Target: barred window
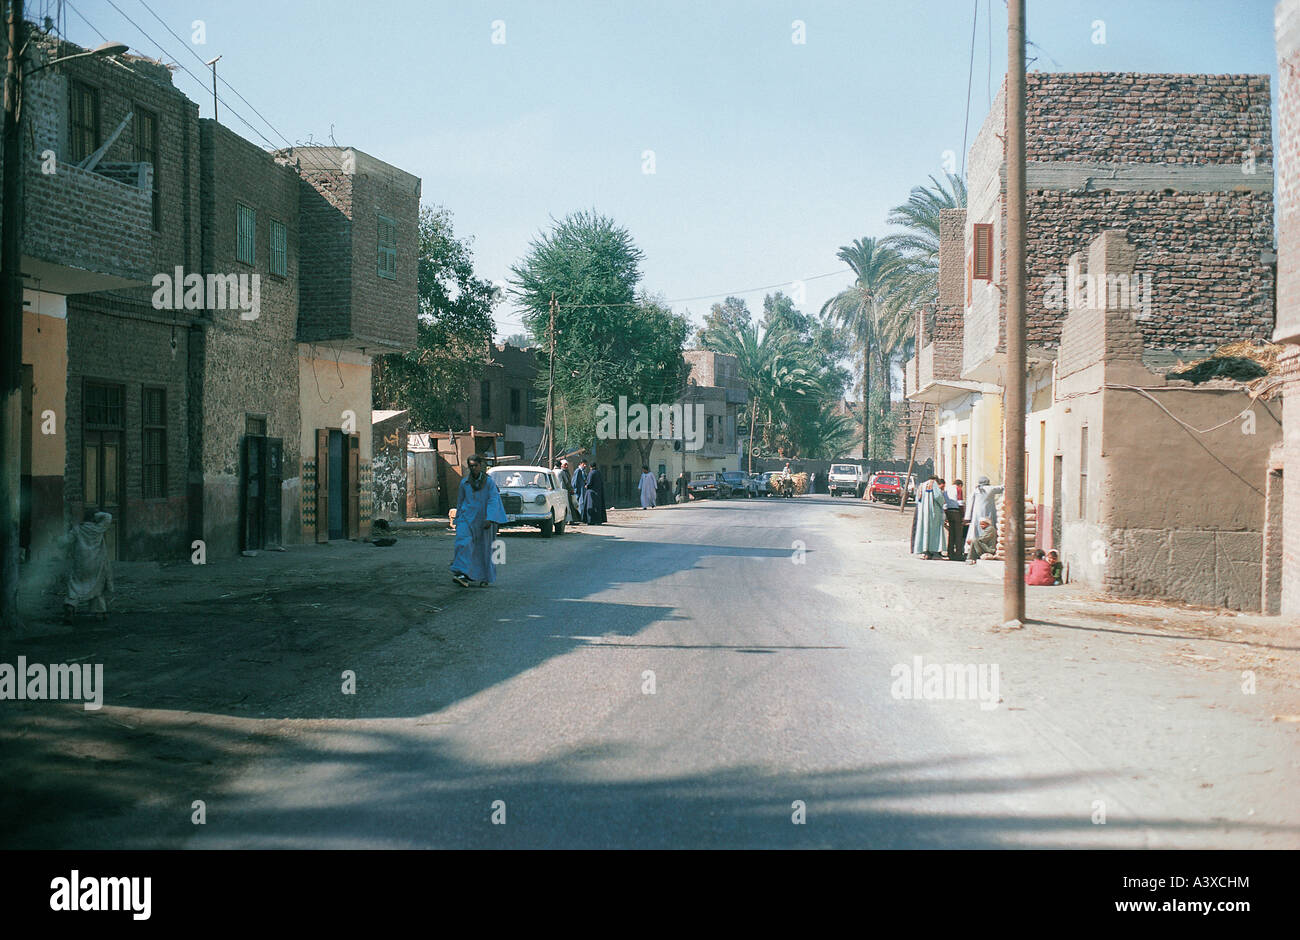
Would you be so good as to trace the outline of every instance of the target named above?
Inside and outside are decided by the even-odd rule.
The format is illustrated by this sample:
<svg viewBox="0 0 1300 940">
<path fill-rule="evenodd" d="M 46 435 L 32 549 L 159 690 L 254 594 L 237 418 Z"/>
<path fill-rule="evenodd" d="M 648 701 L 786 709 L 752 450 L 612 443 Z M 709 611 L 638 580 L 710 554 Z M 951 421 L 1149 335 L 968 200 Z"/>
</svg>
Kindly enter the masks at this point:
<svg viewBox="0 0 1300 940">
<path fill-rule="evenodd" d="M 396 223 L 390 218 L 380 215 L 378 219 L 378 245 L 377 272 L 380 277 L 395 279 L 397 266 L 396 261 Z"/>
<path fill-rule="evenodd" d="M 100 98 L 98 89 L 83 82 L 73 80 L 70 86 L 70 118 L 69 123 L 71 158 L 71 163 L 80 163 L 94 153 L 100 146 Z"/>
<path fill-rule="evenodd" d="M 124 423 L 123 402 L 123 390 L 121 386 L 92 383 L 86 383 L 84 390 L 84 420 L 88 427 L 115 429 L 122 428 Z"/>
<path fill-rule="evenodd" d="M 135 142 L 135 158 L 137 162 L 150 164 L 153 169 L 152 208 L 152 224 L 154 231 L 161 231 L 160 172 L 159 164 L 158 119 L 156 113 L 150 110 L 136 106 L 134 110 L 136 135 Z"/>
<path fill-rule="evenodd" d="M 147 499 L 166 497 L 166 394 L 163 388 L 144 388 L 142 394 L 142 443 L 143 497 Z"/>
<path fill-rule="evenodd" d="M 273 275 L 286 276 L 287 272 L 287 231 L 284 224 L 272 219 L 269 226 L 270 236 L 270 271 Z"/>
<path fill-rule="evenodd" d="M 256 219 L 256 214 L 253 209 L 242 204 L 237 204 L 237 260 L 249 264 L 254 264 L 254 254 Z"/>
</svg>

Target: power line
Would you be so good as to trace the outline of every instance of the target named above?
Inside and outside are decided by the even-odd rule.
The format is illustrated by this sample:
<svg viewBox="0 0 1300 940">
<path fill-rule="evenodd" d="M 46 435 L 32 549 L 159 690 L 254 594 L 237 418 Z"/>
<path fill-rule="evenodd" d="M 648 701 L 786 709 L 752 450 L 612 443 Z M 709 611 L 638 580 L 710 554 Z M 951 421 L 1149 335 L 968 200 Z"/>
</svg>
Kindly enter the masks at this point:
<svg viewBox="0 0 1300 940">
<path fill-rule="evenodd" d="M 978 14 L 979 0 L 975 0 L 973 17 L 968 70 L 968 82 L 963 133 L 961 175 L 965 180 L 965 169 L 967 153 L 971 91 L 973 79 L 973 62 Z"/>
<path fill-rule="evenodd" d="M 292 149 L 295 145 L 246 98 L 225 78 L 218 73 L 217 79 L 252 110 L 262 121 Z M 197 60 L 207 68 L 207 64 L 197 52 L 162 19 L 144 0 L 140 0 L 141 5 Z"/>
<path fill-rule="evenodd" d="M 218 95 L 214 95 L 219 103 L 232 113 L 273 151 L 282 149 L 272 141 L 238 111 L 225 100 Z M 173 58 L 167 48 L 120 8 L 113 0 L 106 1 L 142 35 L 158 48 L 163 56 Z M 208 85 L 206 81 L 195 74 L 182 62 L 176 59 L 175 64 L 187 74 L 207 92 Z M 73 8 L 78 14 L 102 38 L 102 34 L 92 25 L 86 17 L 69 2 L 68 6 Z M 322 164 L 317 163 L 313 164 L 307 161 L 311 169 L 328 171 L 333 169 Z M 268 120 L 267 124 L 276 134 L 280 133 Z M 171 34 L 184 44 L 184 41 L 168 28 Z M 202 62 L 202 60 L 192 49 L 188 50 Z M 288 143 L 288 138 L 284 138 L 283 134 L 279 135 Z M 296 155 L 299 159 L 303 159 L 301 155 Z M 227 86 L 234 88 L 226 81 Z M 247 101 L 240 95 L 241 100 Z M 165 22 L 163 27 L 167 28 Z M 294 146 L 289 143 L 290 148 Z"/>
</svg>

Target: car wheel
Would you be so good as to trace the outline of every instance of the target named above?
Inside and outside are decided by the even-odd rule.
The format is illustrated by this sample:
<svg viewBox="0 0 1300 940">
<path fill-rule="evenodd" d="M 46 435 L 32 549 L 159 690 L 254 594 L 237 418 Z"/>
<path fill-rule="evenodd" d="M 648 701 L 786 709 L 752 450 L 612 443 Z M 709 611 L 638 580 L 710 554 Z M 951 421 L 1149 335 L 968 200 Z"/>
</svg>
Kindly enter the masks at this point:
<svg viewBox="0 0 1300 940">
<path fill-rule="evenodd" d="M 555 533 L 556 526 L 555 525 L 553 511 L 552 516 L 540 524 L 541 534 L 543 538 L 551 538 Z"/>
<path fill-rule="evenodd" d="M 565 521 L 555 523 L 554 530 L 556 535 L 562 535 L 566 531 L 567 521 L 567 512 Z"/>
</svg>

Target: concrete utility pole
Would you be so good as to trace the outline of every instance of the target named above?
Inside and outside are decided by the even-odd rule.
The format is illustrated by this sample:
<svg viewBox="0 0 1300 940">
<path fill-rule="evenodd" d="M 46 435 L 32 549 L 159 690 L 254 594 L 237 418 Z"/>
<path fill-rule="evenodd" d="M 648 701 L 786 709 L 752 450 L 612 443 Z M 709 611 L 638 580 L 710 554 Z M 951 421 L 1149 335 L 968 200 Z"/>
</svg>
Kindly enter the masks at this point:
<svg viewBox="0 0 1300 940">
<path fill-rule="evenodd" d="M 22 628 L 17 609 L 22 431 L 21 399 L 23 294 L 21 267 L 23 198 L 22 187 L 23 168 L 21 138 L 18 125 L 21 88 L 21 52 L 24 42 L 23 0 L 9 0 L 6 24 L 6 61 L 3 128 L 3 211 L 0 220 L 0 373 L 0 551 L 0 628 L 11 635 Z"/>
<path fill-rule="evenodd" d="M 548 405 L 547 409 L 548 419 L 547 435 L 548 439 L 548 457 L 547 470 L 553 468 L 555 464 L 554 419 L 554 370 L 555 348 L 555 324 L 556 302 L 554 292 L 552 292 L 549 307 L 549 361 Z"/>
<path fill-rule="evenodd" d="M 1007 375 L 1004 412 L 1004 433 L 1006 464 L 1004 499 L 1004 621 L 1024 621 L 1026 613 L 1024 575 L 1025 542 L 1024 537 L 1026 366 L 1025 333 L 1025 261 L 1026 147 L 1025 0 L 1009 0 L 1006 144 L 1007 201 L 1006 259 L 1007 269 L 1006 322 Z"/>
</svg>

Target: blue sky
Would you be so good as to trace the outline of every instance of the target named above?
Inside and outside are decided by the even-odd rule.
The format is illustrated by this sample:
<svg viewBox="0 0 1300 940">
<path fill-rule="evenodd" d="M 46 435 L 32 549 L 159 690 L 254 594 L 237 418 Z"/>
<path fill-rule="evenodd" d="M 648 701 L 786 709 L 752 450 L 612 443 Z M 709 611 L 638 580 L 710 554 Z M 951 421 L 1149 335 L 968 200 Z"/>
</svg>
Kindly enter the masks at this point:
<svg viewBox="0 0 1300 940">
<path fill-rule="evenodd" d="M 922 3 L 825 0 L 654 0 L 530 0 L 394 0 L 365 4 L 335 0 L 69 0 L 65 28 L 71 40 L 94 46 L 101 34 L 205 76 L 201 61 L 221 54 L 220 73 L 272 124 L 274 131 L 223 86 L 221 121 L 249 139 L 264 142 L 231 112 L 238 111 L 274 143 L 338 140 L 421 176 L 425 201 L 449 207 L 459 235 L 472 237 L 479 274 L 500 281 L 551 217 L 593 207 L 627 227 L 646 254 L 644 286 L 670 300 L 739 292 L 758 311 L 764 288 L 841 270 L 835 250 L 858 236 L 887 234 L 886 214 L 929 175 L 941 173 L 944 151 L 961 152 L 974 10 L 978 4 L 968 138 L 973 139 L 1005 70 L 1006 12 L 1003 0 L 934 0 Z M 1027 0 L 1031 68 L 1053 71 L 1249 72 L 1276 76 L 1272 0 Z M 841 274 L 806 281 L 806 310 L 813 310 L 851 279 Z M 211 117 L 210 88 L 178 69 L 174 81 Z M 501 336 L 518 330 L 518 316 L 508 305 L 497 311 Z M 712 299 L 674 303 L 698 321 Z M 191 42 L 195 20 L 203 21 L 206 43 Z M 805 43 L 792 43 L 796 19 L 804 24 Z M 29 11 L 40 14 L 53 0 L 29 0 Z M 495 21 L 504 21 L 504 43 L 493 43 Z M 646 150 L 654 151 L 654 174 L 643 173 Z M 1104 21 L 1105 44 L 1095 42 L 1097 20 Z M 183 40 L 169 35 L 145 3 Z"/>
</svg>

